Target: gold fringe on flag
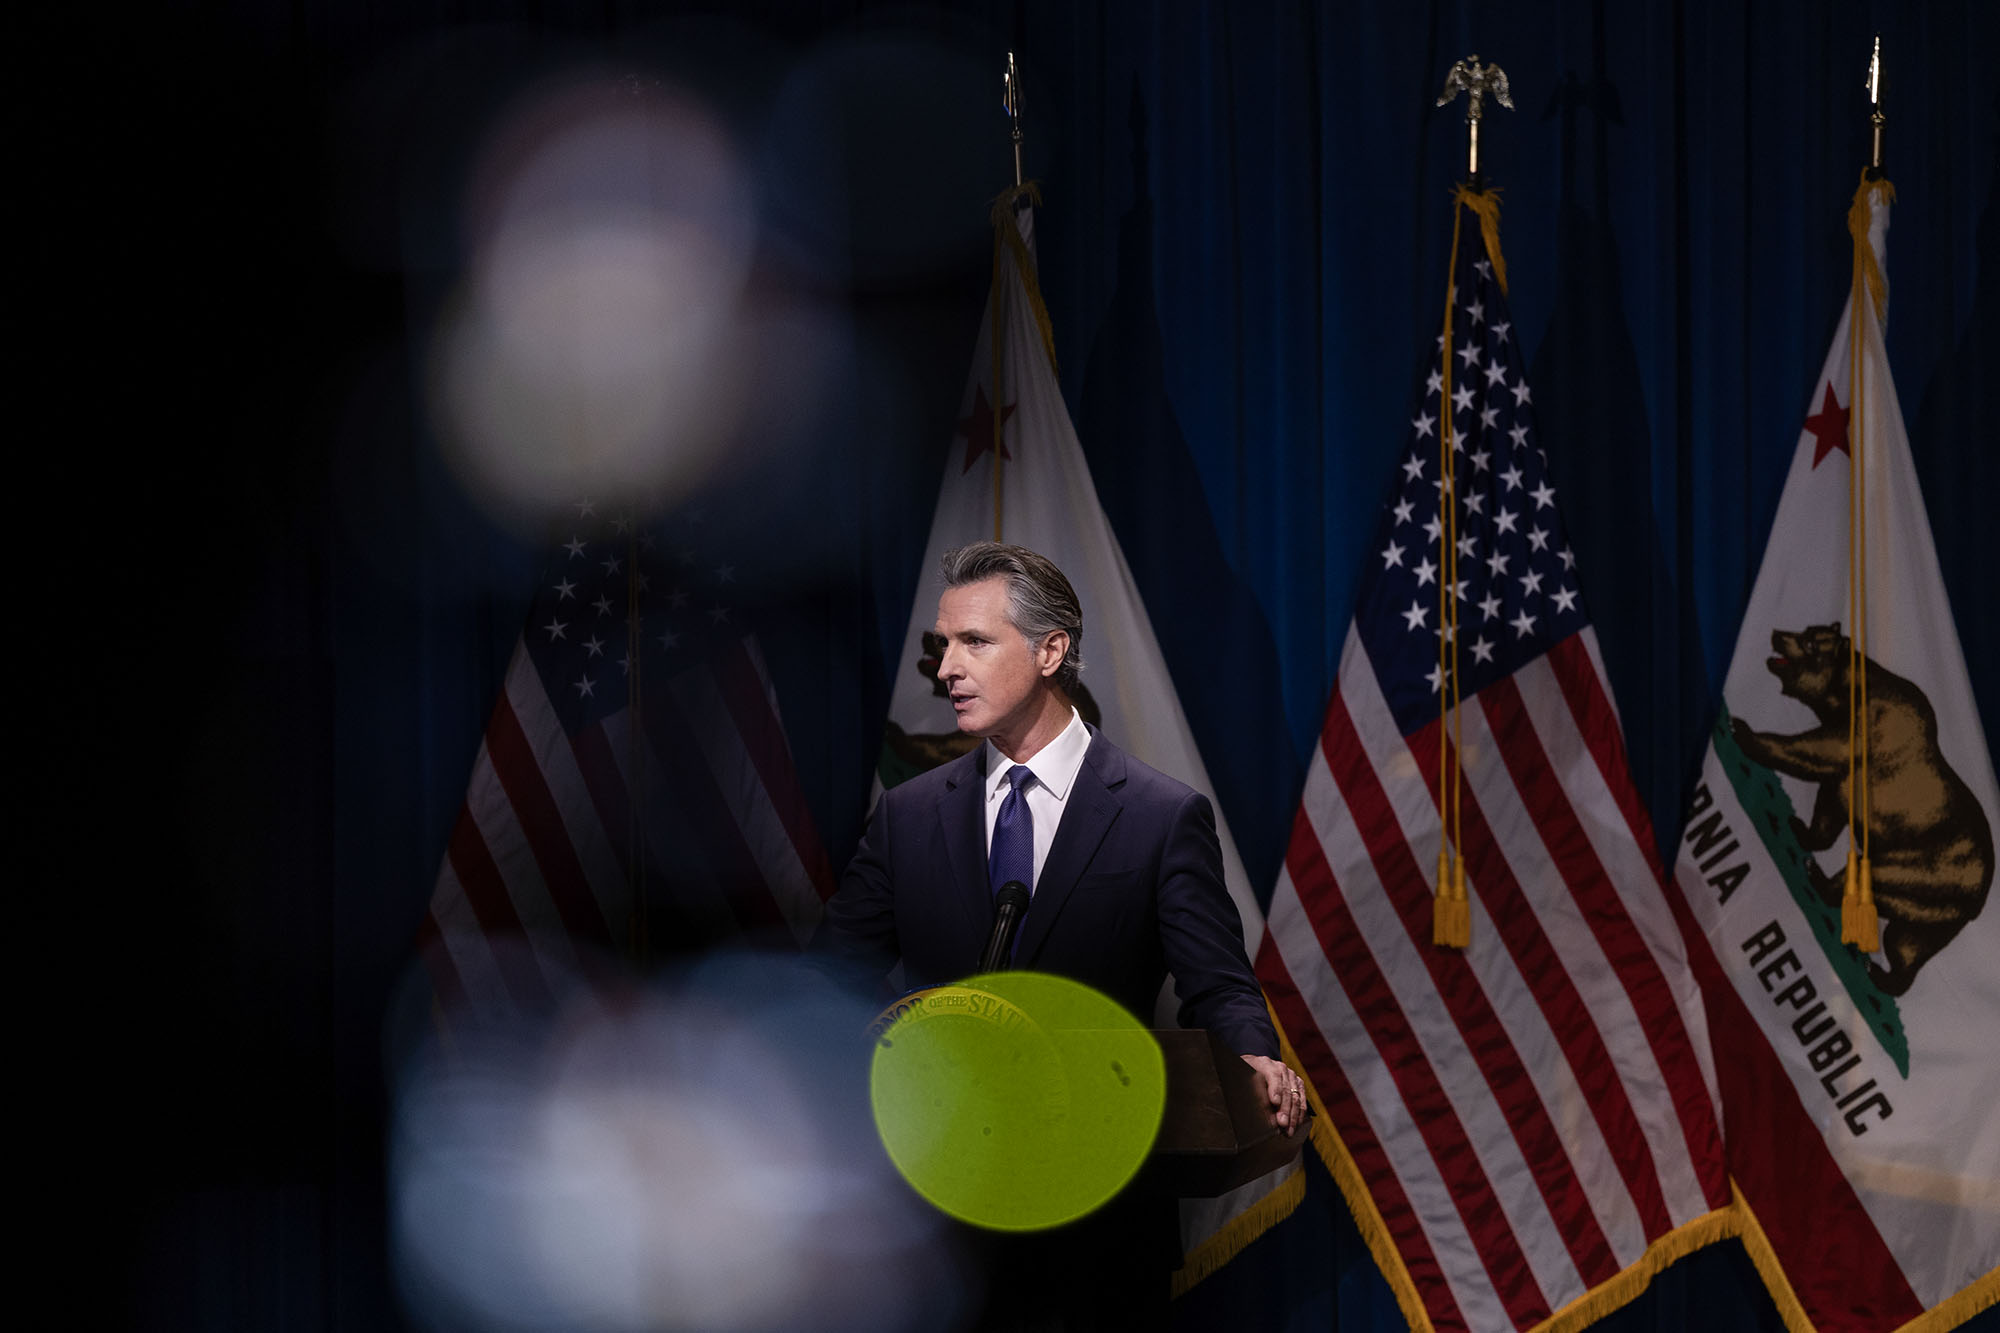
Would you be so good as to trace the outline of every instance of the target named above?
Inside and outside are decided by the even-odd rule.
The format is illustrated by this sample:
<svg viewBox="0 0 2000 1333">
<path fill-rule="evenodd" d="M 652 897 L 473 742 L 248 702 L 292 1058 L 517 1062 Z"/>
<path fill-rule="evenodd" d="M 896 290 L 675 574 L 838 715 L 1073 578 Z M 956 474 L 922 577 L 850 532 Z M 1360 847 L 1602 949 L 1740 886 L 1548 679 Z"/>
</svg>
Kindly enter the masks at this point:
<svg viewBox="0 0 2000 1333">
<path fill-rule="evenodd" d="M 1943 1333 L 1967 1323 L 1976 1315 L 2000 1303 L 2000 1266 L 1996 1266 L 1959 1292 L 1902 1326 L 1896 1333 Z"/>
<path fill-rule="evenodd" d="M 1172 1276 L 1171 1295 L 1176 1299 L 1225 1265 L 1262 1234 L 1294 1212 L 1305 1195 L 1305 1172 L 1300 1168 L 1261 1199 L 1225 1223 L 1223 1227 L 1188 1254 Z M 1266 999 L 1266 1009 L 1281 1044 L 1281 1058 L 1300 1078 L 1309 1099 L 1314 1097 L 1312 1085 L 1296 1055 L 1287 1044 L 1276 1014 Z"/>
<path fill-rule="evenodd" d="M 1654 1240 L 1638 1259 L 1613 1277 L 1582 1294 L 1535 1327 L 1529 1333 L 1571 1333 L 1601 1319 L 1636 1298 L 1659 1272 L 1696 1250 L 1731 1237 L 1741 1237 L 1791 1333 L 1814 1333 L 1746 1202 L 1731 1181 L 1731 1203 L 1685 1222 Z M 1413 1333 L 1435 1333 L 1435 1326 L 1390 1234 L 1363 1176 L 1339 1136 L 1310 1076 L 1303 1079 L 1314 1114 L 1309 1131 L 1313 1146 L 1344 1196 L 1361 1236 Z M 1279 1039 L 1282 1059 L 1296 1071 L 1304 1069 L 1274 1011 L 1271 1016 Z M 1898 1333 L 1919 1333 L 1914 1326 Z M 1994 1303 L 1989 1290 L 1984 1304 Z"/>
<path fill-rule="evenodd" d="M 1737 1233 L 1743 1247 L 1763 1282 L 1788 1333 L 1817 1333 L 1779 1261 L 1760 1223 L 1732 1178 L 1732 1206 L 1737 1218 Z"/>
<path fill-rule="evenodd" d="M 1692 1219 L 1659 1237 L 1631 1265 L 1571 1302 L 1531 1329 L 1530 1333 L 1572 1333 L 1598 1321 L 1636 1298 L 1658 1273 L 1685 1256 L 1712 1243 L 1739 1235 L 1741 1217 L 1735 1203 Z"/>
<path fill-rule="evenodd" d="M 1269 1193 L 1241 1213 L 1231 1218 L 1221 1229 L 1184 1257 L 1182 1266 L 1172 1274 L 1171 1295 L 1177 1299 L 1240 1254 L 1249 1244 L 1295 1211 L 1305 1196 L 1305 1172 L 1301 1169 L 1295 1171 Z"/>
<path fill-rule="evenodd" d="M 1736 1233 L 1762 1280 L 1788 1333 L 1817 1333 L 1756 1216 L 1732 1180 L 1733 1209 L 1737 1222 Z M 1964 1288 L 1897 1328 L 1894 1333 L 1946 1333 L 2000 1302 L 2000 1266 L 1989 1270 Z"/>
<path fill-rule="evenodd" d="M 1314 1114 L 1308 1123 L 1311 1142 L 1346 1200 L 1360 1236 L 1393 1293 L 1400 1310 L 1413 1333 L 1434 1333 L 1434 1328 L 1421 1297 L 1391 1237 L 1362 1173 L 1336 1131 L 1311 1077 L 1302 1075 L 1306 1093 Z M 1282 1060 L 1296 1071 L 1305 1069 L 1274 1011 L 1270 1014 L 1279 1040 Z"/>
</svg>

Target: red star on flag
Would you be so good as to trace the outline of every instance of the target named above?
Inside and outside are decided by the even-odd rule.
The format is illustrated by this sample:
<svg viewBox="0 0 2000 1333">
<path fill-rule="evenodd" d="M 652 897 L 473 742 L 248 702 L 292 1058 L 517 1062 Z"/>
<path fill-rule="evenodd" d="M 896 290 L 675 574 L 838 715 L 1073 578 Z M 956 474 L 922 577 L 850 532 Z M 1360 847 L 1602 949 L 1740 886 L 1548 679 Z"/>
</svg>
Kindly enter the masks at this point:
<svg viewBox="0 0 2000 1333">
<path fill-rule="evenodd" d="M 975 385 L 975 401 L 970 415 L 958 422 L 959 433 L 965 436 L 968 442 L 962 473 L 968 471 L 980 454 L 993 447 L 996 434 L 996 425 L 992 408 L 984 392 L 983 385 Z M 1015 405 L 1009 404 L 1000 409 L 999 423 L 1001 427 L 1015 411 Z M 1000 457 L 1011 461 L 1011 454 L 1002 438 L 999 443 Z"/>
<path fill-rule="evenodd" d="M 1819 411 L 1806 419 L 1804 427 L 1816 437 L 1813 464 L 1814 469 L 1834 450 L 1849 452 L 1848 437 L 1849 409 L 1839 406 L 1830 381 L 1826 387 L 1823 403 Z"/>
</svg>

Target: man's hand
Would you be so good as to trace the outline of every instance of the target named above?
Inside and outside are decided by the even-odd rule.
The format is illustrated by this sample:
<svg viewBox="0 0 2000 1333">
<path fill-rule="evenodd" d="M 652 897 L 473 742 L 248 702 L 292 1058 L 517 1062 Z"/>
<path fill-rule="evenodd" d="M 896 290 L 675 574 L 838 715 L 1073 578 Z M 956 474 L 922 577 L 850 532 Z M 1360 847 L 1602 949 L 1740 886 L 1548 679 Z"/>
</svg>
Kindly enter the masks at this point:
<svg viewBox="0 0 2000 1333">
<path fill-rule="evenodd" d="M 1254 1070 L 1259 1096 L 1276 1126 L 1283 1130 L 1288 1138 L 1295 1137 L 1305 1125 L 1309 1114 L 1309 1108 L 1302 1079 L 1284 1063 L 1264 1056 L 1244 1054 L 1240 1057 Z"/>
</svg>

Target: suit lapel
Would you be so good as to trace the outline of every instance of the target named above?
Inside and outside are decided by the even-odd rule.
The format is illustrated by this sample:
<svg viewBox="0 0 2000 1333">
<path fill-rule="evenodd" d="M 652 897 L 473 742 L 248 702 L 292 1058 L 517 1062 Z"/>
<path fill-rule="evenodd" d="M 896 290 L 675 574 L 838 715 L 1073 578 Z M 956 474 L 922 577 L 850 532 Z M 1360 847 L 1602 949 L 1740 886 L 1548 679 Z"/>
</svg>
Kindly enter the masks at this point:
<svg viewBox="0 0 2000 1333">
<path fill-rule="evenodd" d="M 983 745 L 954 763 L 957 771 L 948 776 L 946 789 L 937 806 L 953 882 L 949 889 L 959 902 L 972 938 L 975 959 L 990 930 L 993 914 L 992 895 L 988 880 L 983 811 L 985 749 Z"/>
<path fill-rule="evenodd" d="M 1091 744 L 1079 768 L 1048 856 L 1035 885 L 1033 899 L 1024 918 L 1014 966 L 1028 968 L 1039 951 L 1068 896 L 1088 866 L 1122 808 L 1116 792 L 1124 784 L 1124 756 L 1093 730 Z"/>
</svg>

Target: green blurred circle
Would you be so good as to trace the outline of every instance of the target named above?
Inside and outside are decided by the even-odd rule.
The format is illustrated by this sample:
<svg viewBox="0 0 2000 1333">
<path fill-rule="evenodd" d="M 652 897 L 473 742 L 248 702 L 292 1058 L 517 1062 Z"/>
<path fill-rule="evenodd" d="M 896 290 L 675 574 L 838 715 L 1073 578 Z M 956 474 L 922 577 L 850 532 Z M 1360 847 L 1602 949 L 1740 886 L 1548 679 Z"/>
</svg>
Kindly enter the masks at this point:
<svg viewBox="0 0 2000 1333">
<path fill-rule="evenodd" d="M 1165 1064 L 1156 1040 L 1118 1003 L 1079 982 L 1041 973 L 1007 971 L 908 995 L 883 1016 L 871 1066 L 871 1095 L 878 1131 L 891 1159 L 913 1188 L 944 1212 L 995 1231 L 1028 1231 L 1056 1226 L 1090 1213 L 1117 1193 L 1142 1166 L 1159 1130 L 1165 1102 Z"/>
</svg>

